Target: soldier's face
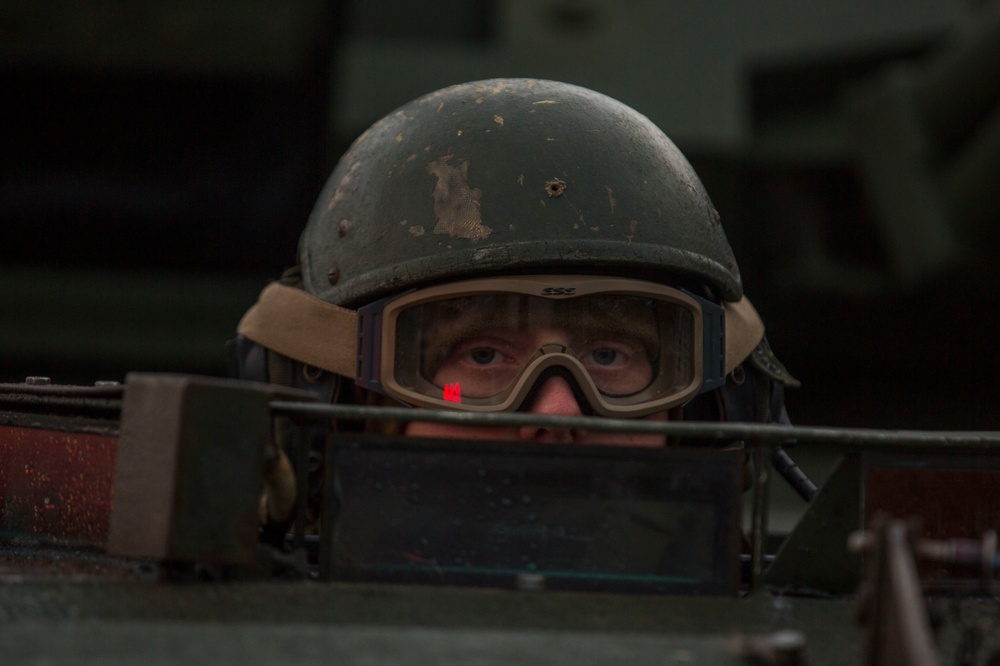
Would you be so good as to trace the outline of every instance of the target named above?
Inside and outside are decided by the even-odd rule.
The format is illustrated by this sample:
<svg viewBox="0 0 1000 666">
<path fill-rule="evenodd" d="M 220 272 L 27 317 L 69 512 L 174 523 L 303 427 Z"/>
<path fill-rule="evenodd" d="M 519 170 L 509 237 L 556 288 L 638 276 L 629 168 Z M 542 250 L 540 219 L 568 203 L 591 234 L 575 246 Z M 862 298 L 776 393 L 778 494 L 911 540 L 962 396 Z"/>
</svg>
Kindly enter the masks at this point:
<svg viewBox="0 0 1000 666">
<path fill-rule="evenodd" d="M 663 435 L 643 433 L 613 433 L 590 431 L 579 429 L 560 429 L 538 426 L 510 427 L 482 427 L 437 423 L 410 422 L 405 429 L 405 434 L 410 436 L 461 439 L 472 441 L 522 441 L 526 443 L 543 443 L 653 447 L 663 446 L 666 442 Z M 582 412 L 568 383 L 562 377 L 550 377 L 538 389 L 535 401 L 526 412 L 536 414 L 571 416 L 581 416 Z M 643 420 L 667 421 L 667 411 L 647 415 Z"/>
</svg>

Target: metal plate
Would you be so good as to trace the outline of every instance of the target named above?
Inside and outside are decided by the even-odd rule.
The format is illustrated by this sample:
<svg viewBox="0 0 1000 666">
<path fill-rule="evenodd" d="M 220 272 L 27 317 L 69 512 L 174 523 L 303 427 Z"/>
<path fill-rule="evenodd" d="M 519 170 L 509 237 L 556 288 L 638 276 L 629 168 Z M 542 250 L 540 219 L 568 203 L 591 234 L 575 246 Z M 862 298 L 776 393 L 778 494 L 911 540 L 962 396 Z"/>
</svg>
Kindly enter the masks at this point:
<svg viewBox="0 0 1000 666">
<path fill-rule="evenodd" d="M 321 568 L 323 575 L 339 579 L 564 589 L 731 594 L 738 588 L 742 454 L 732 451 L 667 449 L 654 451 L 608 447 L 571 447 L 488 444 L 450 441 L 343 438 L 333 442 L 327 468 L 329 525 L 325 525 Z"/>
</svg>

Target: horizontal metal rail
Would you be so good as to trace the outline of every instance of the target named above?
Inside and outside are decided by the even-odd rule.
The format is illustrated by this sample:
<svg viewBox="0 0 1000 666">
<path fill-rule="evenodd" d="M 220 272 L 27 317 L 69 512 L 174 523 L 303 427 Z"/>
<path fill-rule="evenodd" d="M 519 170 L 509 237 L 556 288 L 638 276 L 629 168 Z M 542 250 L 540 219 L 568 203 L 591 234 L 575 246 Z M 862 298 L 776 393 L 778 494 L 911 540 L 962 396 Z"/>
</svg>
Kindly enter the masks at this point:
<svg viewBox="0 0 1000 666">
<path fill-rule="evenodd" d="M 519 427 L 530 426 L 621 433 L 649 433 L 680 437 L 774 443 L 793 440 L 800 444 L 810 443 L 847 448 L 856 448 L 869 443 L 891 448 L 965 449 L 1000 450 L 1000 431 L 934 431 L 798 426 L 736 422 L 671 422 L 595 417 L 573 417 L 501 412 L 491 413 L 330 404 L 322 405 L 285 401 L 274 401 L 269 404 L 273 412 L 292 416 L 362 421 L 367 420 L 440 423 L 484 427 Z"/>
</svg>

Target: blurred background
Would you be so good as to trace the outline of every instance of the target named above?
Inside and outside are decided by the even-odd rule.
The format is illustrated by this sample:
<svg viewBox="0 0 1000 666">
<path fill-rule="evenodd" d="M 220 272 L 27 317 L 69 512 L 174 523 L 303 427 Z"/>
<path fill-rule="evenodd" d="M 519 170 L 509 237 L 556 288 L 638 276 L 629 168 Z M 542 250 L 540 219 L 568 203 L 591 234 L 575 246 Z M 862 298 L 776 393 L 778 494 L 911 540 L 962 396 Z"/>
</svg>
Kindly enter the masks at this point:
<svg viewBox="0 0 1000 666">
<path fill-rule="evenodd" d="M 662 127 L 689 157 L 721 212 L 749 294 L 767 323 L 773 348 L 804 385 L 788 397 L 793 420 L 801 424 L 913 428 L 998 429 L 996 288 L 1000 255 L 1000 2 L 993 0 L 336 0 L 1 0 L 0 5 L 0 170 L 0 382 L 41 375 L 63 384 L 122 379 L 129 369 L 225 374 L 224 344 L 262 286 L 294 262 L 296 239 L 336 158 L 367 125 L 415 96 L 453 83 L 494 76 L 548 77 L 594 88 L 632 105 Z"/>
</svg>

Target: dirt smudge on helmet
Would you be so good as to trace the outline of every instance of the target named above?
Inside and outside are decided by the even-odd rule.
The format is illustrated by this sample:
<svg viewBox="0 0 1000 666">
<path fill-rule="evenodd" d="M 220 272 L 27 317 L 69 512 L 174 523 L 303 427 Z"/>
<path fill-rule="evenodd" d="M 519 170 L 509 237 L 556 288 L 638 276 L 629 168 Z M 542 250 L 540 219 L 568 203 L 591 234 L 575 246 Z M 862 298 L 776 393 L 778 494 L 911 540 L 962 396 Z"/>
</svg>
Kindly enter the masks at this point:
<svg viewBox="0 0 1000 666">
<path fill-rule="evenodd" d="M 432 194 L 434 202 L 434 210 L 437 222 L 433 230 L 433 234 L 446 234 L 453 238 L 465 238 L 474 242 L 485 239 L 492 233 L 492 229 L 482 223 L 480 211 L 482 191 L 478 188 L 472 187 L 467 183 L 468 160 L 464 160 L 455 166 L 450 163 L 454 155 L 448 154 L 428 163 L 426 168 L 437 180 Z"/>
</svg>

